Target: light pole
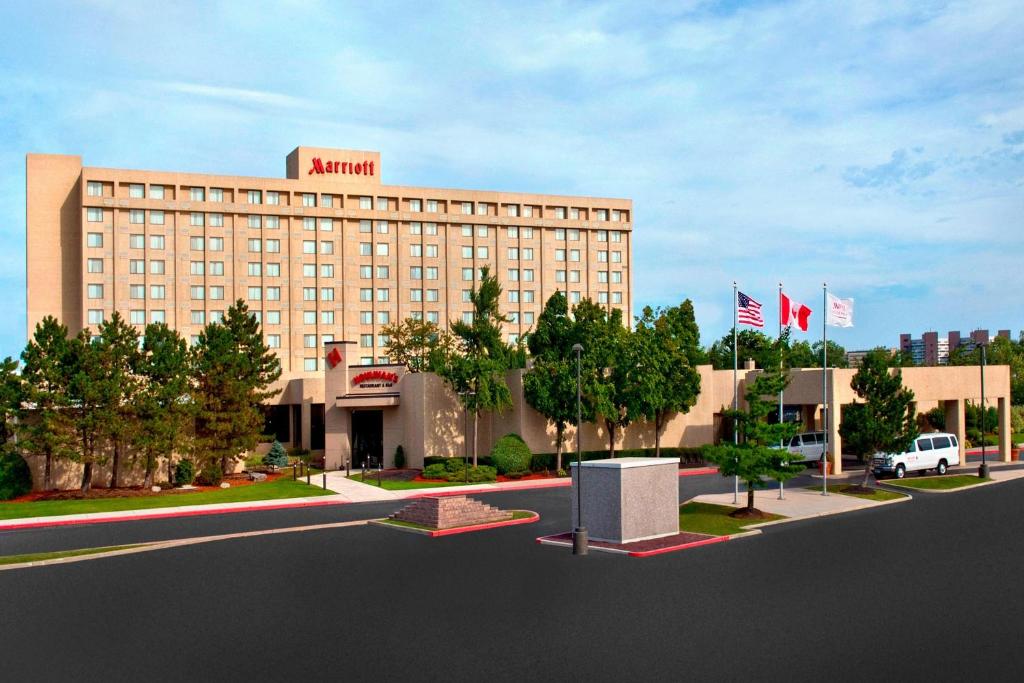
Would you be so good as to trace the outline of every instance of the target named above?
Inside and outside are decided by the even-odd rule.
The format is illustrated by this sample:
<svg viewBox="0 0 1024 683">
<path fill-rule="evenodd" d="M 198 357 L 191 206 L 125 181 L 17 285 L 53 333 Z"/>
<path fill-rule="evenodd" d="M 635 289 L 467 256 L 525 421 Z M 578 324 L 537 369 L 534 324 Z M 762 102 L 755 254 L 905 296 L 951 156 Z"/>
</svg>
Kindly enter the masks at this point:
<svg viewBox="0 0 1024 683">
<path fill-rule="evenodd" d="M 465 483 L 469 484 L 468 475 L 468 451 L 469 447 L 468 436 L 468 409 L 469 397 L 475 396 L 476 391 L 467 390 L 458 392 L 458 394 L 463 400 L 464 408 L 464 473 Z"/>
<path fill-rule="evenodd" d="M 981 373 L 980 377 L 981 385 L 981 422 L 982 458 L 982 463 L 979 469 L 979 477 L 987 479 L 989 476 L 989 467 L 987 463 L 986 432 L 985 433 L 986 421 L 985 384 L 986 350 L 986 343 L 981 343 Z"/>
<path fill-rule="evenodd" d="M 581 353 L 583 349 L 582 344 L 576 343 L 571 347 L 576 356 L 577 376 L 577 416 L 576 435 L 577 457 L 577 468 L 576 472 L 577 478 L 576 486 L 577 492 L 577 524 L 573 533 L 573 555 L 586 555 L 588 551 L 587 530 L 583 525 L 581 496 L 582 482 L 581 433 L 582 424 L 581 415 Z"/>
</svg>

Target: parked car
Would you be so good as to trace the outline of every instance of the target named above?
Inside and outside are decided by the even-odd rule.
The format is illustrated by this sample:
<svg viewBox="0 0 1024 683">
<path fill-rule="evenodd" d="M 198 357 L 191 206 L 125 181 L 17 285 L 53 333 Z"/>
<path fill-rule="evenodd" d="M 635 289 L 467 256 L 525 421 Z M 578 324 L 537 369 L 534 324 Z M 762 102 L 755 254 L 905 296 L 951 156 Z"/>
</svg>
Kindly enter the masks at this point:
<svg viewBox="0 0 1024 683">
<path fill-rule="evenodd" d="M 875 475 L 886 474 L 894 474 L 896 478 L 903 478 L 908 472 L 935 469 L 940 475 L 946 473 L 948 467 L 960 463 L 959 446 L 956 435 L 946 433 L 931 433 L 918 436 L 911 444 L 907 452 L 876 454 L 872 459 L 872 468 Z"/>
<path fill-rule="evenodd" d="M 802 461 L 807 462 L 816 462 L 821 459 L 824 440 L 824 432 L 819 431 L 817 432 L 807 432 L 795 435 L 791 439 L 786 450 L 790 452 L 801 456 Z"/>
</svg>

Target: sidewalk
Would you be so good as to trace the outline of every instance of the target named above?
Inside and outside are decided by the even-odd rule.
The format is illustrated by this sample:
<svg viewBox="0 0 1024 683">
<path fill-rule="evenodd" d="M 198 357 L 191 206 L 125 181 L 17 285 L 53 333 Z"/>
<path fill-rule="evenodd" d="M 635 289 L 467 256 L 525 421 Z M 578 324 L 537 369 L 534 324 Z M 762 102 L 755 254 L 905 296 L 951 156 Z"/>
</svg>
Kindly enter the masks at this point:
<svg viewBox="0 0 1024 683">
<path fill-rule="evenodd" d="M 820 490 L 810 488 L 786 489 L 784 500 L 778 500 L 778 490 L 763 490 L 755 491 L 755 507 L 764 512 L 783 516 L 787 519 L 751 525 L 747 529 L 755 529 L 765 526 L 830 515 L 910 501 L 909 497 L 886 501 L 873 501 L 832 492 L 827 496 L 822 495 Z M 740 491 L 740 505 L 733 504 L 733 493 L 707 494 L 694 497 L 691 501 L 740 508 L 746 505 L 746 491 Z"/>
</svg>

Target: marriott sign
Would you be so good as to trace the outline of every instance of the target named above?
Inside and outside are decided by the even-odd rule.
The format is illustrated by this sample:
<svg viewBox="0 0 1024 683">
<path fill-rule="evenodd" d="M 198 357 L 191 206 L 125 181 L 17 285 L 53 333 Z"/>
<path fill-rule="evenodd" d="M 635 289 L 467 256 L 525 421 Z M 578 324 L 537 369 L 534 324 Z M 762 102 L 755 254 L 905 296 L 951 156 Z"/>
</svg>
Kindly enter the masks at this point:
<svg viewBox="0 0 1024 683">
<path fill-rule="evenodd" d="M 373 176 L 375 173 L 375 166 L 374 161 L 351 162 L 347 161 L 329 160 L 324 161 L 319 157 L 314 157 L 311 161 L 311 166 L 308 171 L 307 175 L 337 174 L 348 175 L 356 175 Z"/>
</svg>

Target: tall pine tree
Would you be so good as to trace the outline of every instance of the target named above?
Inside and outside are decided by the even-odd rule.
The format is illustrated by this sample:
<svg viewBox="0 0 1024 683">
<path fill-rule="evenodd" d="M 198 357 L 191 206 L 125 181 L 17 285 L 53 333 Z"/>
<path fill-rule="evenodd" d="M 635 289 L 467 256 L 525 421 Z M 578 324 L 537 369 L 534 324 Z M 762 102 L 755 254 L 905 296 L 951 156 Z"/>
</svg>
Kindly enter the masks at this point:
<svg viewBox="0 0 1024 683">
<path fill-rule="evenodd" d="M 146 327 L 141 352 L 135 359 L 134 373 L 142 380 L 136 400 L 136 413 L 138 427 L 133 434 L 133 445 L 143 457 L 146 487 L 152 487 L 159 457 L 166 460 L 168 481 L 173 481 L 172 456 L 187 449 L 190 433 L 189 424 L 193 417 L 193 404 L 189 395 L 191 359 L 186 343 L 178 333 L 163 323 L 153 323 Z"/>
<path fill-rule="evenodd" d="M 104 395 L 107 401 L 103 407 L 103 435 L 111 447 L 112 455 L 110 488 L 118 488 L 123 456 L 138 426 L 136 399 L 140 385 L 134 371 L 139 353 L 139 336 L 135 328 L 127 324 L 118 312 L 114 311 L 108 320 L 99 325 L 98 332 L 97 351 L 100 355 L 102 377 L 98 378 L 110 388 Z"/>
</svg>

